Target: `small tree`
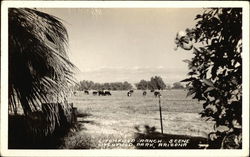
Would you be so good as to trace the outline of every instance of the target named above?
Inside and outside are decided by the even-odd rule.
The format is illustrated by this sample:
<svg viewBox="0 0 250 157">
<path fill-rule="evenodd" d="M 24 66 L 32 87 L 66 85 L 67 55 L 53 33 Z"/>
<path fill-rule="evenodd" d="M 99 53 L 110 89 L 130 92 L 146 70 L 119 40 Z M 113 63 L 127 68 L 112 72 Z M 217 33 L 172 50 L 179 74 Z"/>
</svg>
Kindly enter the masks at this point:
<svg viewBox="0 0 250 157">
<path fill-rule="evenodd" d="M 174 84 L 173 82 L 173 85 L 172 89 L 184 89 L 183 85 L 179 82 L 175 82 Z"/>
<path fill-rule="evenodd" d="M 148 89 L 148 81 L 144 80 L 139 81 L 141 82 L 135 84 L 137 89 L 140 90 L 144 90 Z"/>
<path fill-rule="evenodd" d="M 184 60 L 188 63 L 189 69 L 189 77 L 182 82 L 188 82 L 189 88 L 188 95 L 194 95 L 193 98 L 204 101 L 203 106 L 204 110 L 200 113 L 202 117 L 207 117 L 215 121 L 215 127 L 217 130 L 215 140 L 222 140 L 222 148 L 241 148 L 241 136 L 242 114 L 242 59 L 241 55 L 242 49 L 242 9 L 238 8 L 217 8 L 215 9 L 206 9 L 203 14 L 196 16 L 197 24 L 193 29 L 187 29 L 184 33 L 182 32 L 177 34 L 176 41 L 177 46 L 187 50 L 193 50 L 194 56 L 191 60 Z M 228 136 L 223 137 L 222 135 L 228 135 L 229 132 L 234 133 L 233 139 L 230 141 L 234 141 L 233 146 L 229 143 L 225 144 Z M 221 126 L 228 129 L 221 130 L 217 129 Z"/>
<path fill-rule="evenodd" d="M 131 84 L 126 81 L 124 83 L 123 81 L 123 86 L 122 90 L 131 90 L 133 87 Z"/>
<path fill-rule="evenodd" d="M 161 90 L 166 89 L 166 85 L 160 76 L 153 76 L 155 77 L 151 77 L 150 81 L 142 80 L 138 83 L 135 84 L 136 88 L 140 90 L 147 90 L 145 89 L 154 90 L 156 89 Z"/>
<path fill-rule="evenodd" d="M 154 89 L 162 90 L 166 88 L 166 85 L 160 76 L 154 76 L 156 77 L 151 77 L 151 79 L 149 83 L 152 88 L 153 86 L 153 90 Z"/>
<path fill-rule="evenodd" d="M 166 89 L 171 90 L 171 86 L 172 85 L 168 84 L 166 85 Z"/>
</svg>

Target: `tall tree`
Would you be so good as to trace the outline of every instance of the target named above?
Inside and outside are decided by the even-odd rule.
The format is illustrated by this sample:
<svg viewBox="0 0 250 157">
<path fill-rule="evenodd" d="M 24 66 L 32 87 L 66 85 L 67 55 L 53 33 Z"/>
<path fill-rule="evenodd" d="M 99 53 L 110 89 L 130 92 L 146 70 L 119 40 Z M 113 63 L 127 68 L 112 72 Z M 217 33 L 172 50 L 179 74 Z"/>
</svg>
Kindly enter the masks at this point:
<svg viewBox="0 0 250 157">
<path fill-rule="evenodd" d="M 222 148 L 241 148 L 242 104 L 242 59 L 241 55 L 242 51 L 242 8 L 215 8 L 213 9 L 206 9 L 203 14 L 200 14 L 196 16 L 197 23 L 195 27 L 191 29 L 187 29 L 184 33 L 178 33 L 176 39 L 176 44 L 186 50 L 193 50 L 194 57 L 190 60 L 184 60 L 188 63 L 189 69 L 189 77 L 182 82 L 188 82 L 189 86 L 189 90 L 188 95 L 193 95 L 193 99 L 204 100 L 203 106 L 204 110 L 201 114 L 203 117 L 207 117 L 215 121 L 216 135 L 217 140 L 222 139 L 224 135 L 230 132 L 234 134 L 233 139 L 228 140 L 226 135 L 222 142 Z M 222 125 L 227 129 L 219 130 Z M 227 140 L 232 142 L 231 143 L 224 144 Z"/>
<path fill-rule="evenodd" d="M 162 90 L 166 88 L 166 85 L 163 80 L 160 76 L 154 76 L 156 77 L 151 77 L 149 84 L 151 88 L 152 87 L 154 89 Z"/>
<path fill-rule="evenodd" d="M 33 9 L 23 8 L 10 8 L 9 11 L 9 102 L 10 108 L 15 109 L 20 102 L 25 114 L 39 109 L 42 102 L 50 102 L 49 96 L 50 97 L 64 98 L 68 90 L 69 84 L 73 82 L 73 70 L 75 67 L 70 61 L 66 53 L 66 49 L 68 37 L 66 29 L 58 18 L 42 12 Z"/>
<path fill-rule="evenodd" d="M 89 81 L 83 80 L 84 81 L 80 81 L 78 86 L 78 90 L 82 91 L 85 90 L 89 90 L 94 86 L 94 82 L 93 81 Z"/>
</svg>

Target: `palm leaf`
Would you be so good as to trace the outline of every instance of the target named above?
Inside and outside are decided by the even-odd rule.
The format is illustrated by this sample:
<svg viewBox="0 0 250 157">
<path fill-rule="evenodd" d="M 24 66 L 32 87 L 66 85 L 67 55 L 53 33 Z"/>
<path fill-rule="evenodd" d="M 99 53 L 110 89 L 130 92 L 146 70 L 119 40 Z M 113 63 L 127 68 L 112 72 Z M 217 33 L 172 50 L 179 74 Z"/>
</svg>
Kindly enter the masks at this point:
<svg viewBox="0 0 250 157">
<path fill-rule="evenodd" d="M 66 29 L 60 20 L 60 19 L 45 13 L 43 13 L 33 9 L 23 8 L 10 8 L 9 11 L 9 102 L 10 108 L 16 108 L 18 103 L 20 103 L 23 109 L 25 114 L 32 111 L 40 109 L 43 102 L 50 102 L 49 97 L 63 97 L 66 95 L 60 94 L 68 92 L 69 85 L 74 82 L 73 72 L 75 67 L 70 61 L 67 55 L 67 50 L 68 35 Z"/>
</svg>

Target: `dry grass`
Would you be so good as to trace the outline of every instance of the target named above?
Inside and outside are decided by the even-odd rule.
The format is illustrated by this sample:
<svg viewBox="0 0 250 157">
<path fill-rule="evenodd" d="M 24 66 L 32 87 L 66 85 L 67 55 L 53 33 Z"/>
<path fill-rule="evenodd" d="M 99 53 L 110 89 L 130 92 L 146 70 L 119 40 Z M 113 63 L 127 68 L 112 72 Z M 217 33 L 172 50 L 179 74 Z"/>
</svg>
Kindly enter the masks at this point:
<svg viewBox="0 0 250 157">
<path fill-rule="evenodd" d="M 127 97 L 126 91 L 113 91 L 111 96 L 100 96 L 86 95 L 83 93 L 79 93 L 74 97 L 71 98 L 71 100 L 81 113 L 87 116 L 84 116 L 77 119 L 82 125 L 79 131 L 73 135 L 66 138 L 67 143 L 65 144 L 64 148 L 82 148 L 93 149 L 134 148 L 136 147 L 130 142 L 135 139 L 138 132 L 135 128 L 142 127 L 146 125 L 156 128 L 155 132 L 160 132 L 159 109 L 158 103 L 159 99 L 154 97 L 152 93 L 148 92 L 148 96 L 144 97 L 142 95 L 142 91 L 135 91 L 131 97 Z M 180 90 L 172 90 L 170 91 L 163 91 L 161 99 L 164 133 L 170 135 L 183 135 L 195 137 L 202 137 L 206 138 L 208 133 L 212 130 L 213 122 L 207 122 L 201 119 L 198 113 L 202 110 L 202 105 L 196 101 L 186 97 L 186 91 Z"/>
</svg>

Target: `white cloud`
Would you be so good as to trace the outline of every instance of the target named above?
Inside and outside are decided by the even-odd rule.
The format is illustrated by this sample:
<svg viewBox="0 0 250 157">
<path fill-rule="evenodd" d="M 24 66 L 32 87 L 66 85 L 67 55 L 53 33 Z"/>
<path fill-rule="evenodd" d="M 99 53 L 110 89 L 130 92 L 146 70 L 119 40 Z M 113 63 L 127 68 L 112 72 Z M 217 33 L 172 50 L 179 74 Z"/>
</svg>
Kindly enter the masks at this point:
<svg viewBox="0 0 250 157">
<path fill-rule="evenodd" d="M 107 82 L 120 82 L 127 81 L 131 83 L 134 83 L 139 81 L 142 79 L 148 80 L 153 76 L 161 76 L 166 83 L 170 83 L 174 82 L 179 81 L 185 78 L 186 76 L 187 71 L 185 69 L 181 69 L 167 68 L 162 66 L 156 67 L 141 67 L 137 66 L 133 67 L 111 67 L 103 66 L 98 68 L 92 69 L 86 69 L 78 74 L 76 76 L 78 80 L 91 80 L 95 82 L 102 82 L 100 83 Z"/>
</svg>

